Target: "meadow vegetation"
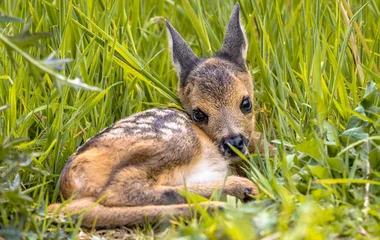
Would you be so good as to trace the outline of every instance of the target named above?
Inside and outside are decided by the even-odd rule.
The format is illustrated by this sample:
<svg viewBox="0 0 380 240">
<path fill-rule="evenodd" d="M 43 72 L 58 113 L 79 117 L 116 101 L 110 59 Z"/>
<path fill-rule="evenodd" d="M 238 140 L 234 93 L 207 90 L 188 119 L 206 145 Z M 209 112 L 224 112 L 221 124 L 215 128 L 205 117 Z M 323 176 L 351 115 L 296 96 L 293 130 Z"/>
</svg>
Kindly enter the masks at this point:
<svg viewBox="0 0 380 240">
<path fill-rule="evenodd" d="M 380 235 L 380 8 L 378 0 L 308 0 L 296 1 L 249 0 L 239 1 L 249 43 L 247 60 L 254 78 L 257 129 L 263 132 L 263 142 L 275 144 L 278 153 L 274 156 L 254 153 L 243 160 L 249 178 L 258 184 L 261 193 L 254 202 L 243 204 L 230 197 L 226 199 L 232 206 L 214 215 L 199 208 L 201 217 L 190 221 L 174 220 L 168 225 L 158 224 L 142 226 L 130 232 L 124 229 L 125 236 L 146 237 L 156 232 L 160 237 L 171 238 L 185 237 L 196 239 L 326 239 L 349 238 L 370 239 Z M 0 0 L 0 238 L 13 239 L 76 238 L 81 231 L 80 216 L 71 220 L 48 215 L 45 207 L 50 203 L 60 201 L 58 179 L 67 158 L 86 140 L 119 119 L 155 106 L 180 107 L 176 93 L 177 78 L 170 59 L 164 19 L 168 19 L 199 56 L 212 56 L 221 46 L 225 30 L 234 1 L 166 0 Z M 189 201 L 197 202 L 202 199 L 189 195 Z M 108 236 L 107 230 L 93 233 Z M 84 230 L 89 237 L 92 230 Z"/>
</svg>

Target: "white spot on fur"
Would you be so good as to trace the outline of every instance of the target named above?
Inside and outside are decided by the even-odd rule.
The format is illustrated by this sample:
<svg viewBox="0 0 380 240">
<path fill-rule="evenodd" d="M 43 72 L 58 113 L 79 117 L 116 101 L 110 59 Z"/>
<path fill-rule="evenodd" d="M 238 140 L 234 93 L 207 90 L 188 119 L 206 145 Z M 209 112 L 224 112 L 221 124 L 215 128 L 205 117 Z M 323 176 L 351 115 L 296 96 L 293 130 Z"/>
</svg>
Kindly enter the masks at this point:
<svg viewBox="0 0 380 240">
<path fill-rule="evenodd" d="M 83 186 L 83 182 L 81 177 L 77 177 L 73 179 L 75 185 L 77 189 L 81 189 Z"/>
<path fill-rule="evenodd" d="M 116 128 L 112 129 L 112 135 L 116 134 L 119 135 L 124 134 L 124 129 L 122 128 Z"/>
<path fill-rule="evenodd" d="M 148 124 L 152 124 L 155 119 L 156 118 L 149 116 L 151 117 L 140 118 L 136 121 L 137 123 Z"/>
<path fill-rule="evenodd" d="M 142 136 L 144 137 L 148 137 L 155 138 L 156 136 L 156 134 L 152 132 L 142 132 Z"/>
<path fill-rule="evenodd" d="M 159 131 L 164 135 L 173 135 L 173 131 L 171 129 L 165 128 L 160 128 Z"/>
<path fill-rule="evenodd" d="M 160 116 L 165 116 L 168 114 L 166 112 L 162 111 L 157 111 L 156 110 L 155 115 Z"/>
<path fill-rule="evenodd" d="M 131 131 L 135 134 L 142 133 L 142 130 L 140 129 L 134 129 Z"/>
<path fill-rule="evenodd" d="M 140 128 L 150 128 L 153 126 L 151 124 L 143 123 L 138 123 L 140 124 L 136 124 L 135 127 Z"/>
<path fill-rule="evenodd" d="M 187 121 L 188 122 L 189 119 L 181 115 L 179 115 L 179 118 L 177 120 L 180 125 L 184 125 Z"/>
<path fill-rule="evenodd" d="M 159 131 L 161 134 L 161 138 L 166 141 L 168 141 L 172 139 L 173 137 L 173 133 L 174 135 L 173 131 L 167 128 L 160 128 Z"/>
<path fill-rule="evenodd" d="M 172 130 L 180 130 L 181 128 L 177 123 L 173 122 L 166 122 L 164 125 L 164 127 L 168 128 Z"/>
</svg>

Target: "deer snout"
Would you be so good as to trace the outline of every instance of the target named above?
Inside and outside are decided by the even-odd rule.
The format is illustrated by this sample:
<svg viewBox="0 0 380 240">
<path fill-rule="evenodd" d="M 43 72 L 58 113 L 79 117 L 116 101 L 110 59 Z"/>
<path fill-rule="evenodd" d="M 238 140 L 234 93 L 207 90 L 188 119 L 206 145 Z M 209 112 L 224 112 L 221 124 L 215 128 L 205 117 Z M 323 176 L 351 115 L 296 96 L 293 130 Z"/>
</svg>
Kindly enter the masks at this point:
<svg viewBox="0 0 380 240">
<path fill-rule="evenodd" d="M 248 139 L 243 136 L 244 135 L 238 134 L 240 135 L 231 136 L 223 139 L 220 144 L 220 150 L 223 155 L 228 157 L 231 156 L 237 156 L 237 154 L 229 147 L 230 145 L 232 146 L 244 154 L 248 153 L 247 152 Z"/>
</svg>

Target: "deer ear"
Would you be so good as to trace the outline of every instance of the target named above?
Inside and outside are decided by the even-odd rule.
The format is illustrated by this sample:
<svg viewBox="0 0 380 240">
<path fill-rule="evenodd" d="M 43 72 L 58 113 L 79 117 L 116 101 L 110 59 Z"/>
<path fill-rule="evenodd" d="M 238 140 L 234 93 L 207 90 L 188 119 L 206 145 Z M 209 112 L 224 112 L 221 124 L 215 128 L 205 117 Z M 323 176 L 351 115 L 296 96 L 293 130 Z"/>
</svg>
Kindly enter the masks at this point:
<svg viewBox="0 0 380 240">
<path fill-rule="evenodd" d="M 228 24 L 224 41 L 222 48 L 218 54 L 219 55 L 226 57 L 237 64 L 245 68 L 246 67 L 245 62 L 246 57 L 247 53 L 247 46 L 248 46 L 244 30 L 240 22 L 240 6 L 237 2 L 234 7 Z"/>
<path fill-rule="evenodd" d="M 174 65 L 180 82 L 183 87 L 186 83 L 187 77 L 197 64 L 199 61 L 199 59 L 185 41 L 180 35 L 166 19 L 166 24 L 168 35 L 169 42 L 169 46 L 171 50 L 172 60 Z"/>
</svg>

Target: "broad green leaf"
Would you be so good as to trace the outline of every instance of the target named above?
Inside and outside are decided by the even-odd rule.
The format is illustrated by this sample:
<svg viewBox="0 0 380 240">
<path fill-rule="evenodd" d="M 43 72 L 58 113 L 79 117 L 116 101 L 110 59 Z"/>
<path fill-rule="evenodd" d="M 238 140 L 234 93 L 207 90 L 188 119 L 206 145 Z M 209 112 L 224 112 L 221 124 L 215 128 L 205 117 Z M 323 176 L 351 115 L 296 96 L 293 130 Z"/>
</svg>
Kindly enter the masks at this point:
<svg viewBox="0 0 380 240">
<path fill-rule="evenodd" d="M 347 130 L 342 133 L 342 137 L 348 141 L 351 142 L 365 139 L 369 137 L 369 134 L 365 132 L 364 131 L 363 127 L 358 127 L 356 128 L 352 128 Z"/>
<path fill-rule="evenodd" d="M 313 139 L 294 146 L 295 149 L 303 153 L 308 155 L 321 163 L 323 162 L 322 155 L 318 146 L 317 140 Z"/>
<path fill-rule="evenodd" d="M 320 179 L 325 179 L 330 177 L 328 169 L 326 167 L 314 165 L 308 165 L 307 167 L 312 175 L 319 178 Z"/>
<path fill-rule="evenodd" d="M 330 167 L 331 168 L 341 173 L 342 171 L 343 173 L 344 167 L 344 163 L 342 159 L 338 157 L 334 157 L 336 158 L 327 158 L 327 163 Z"/>
</svg>

